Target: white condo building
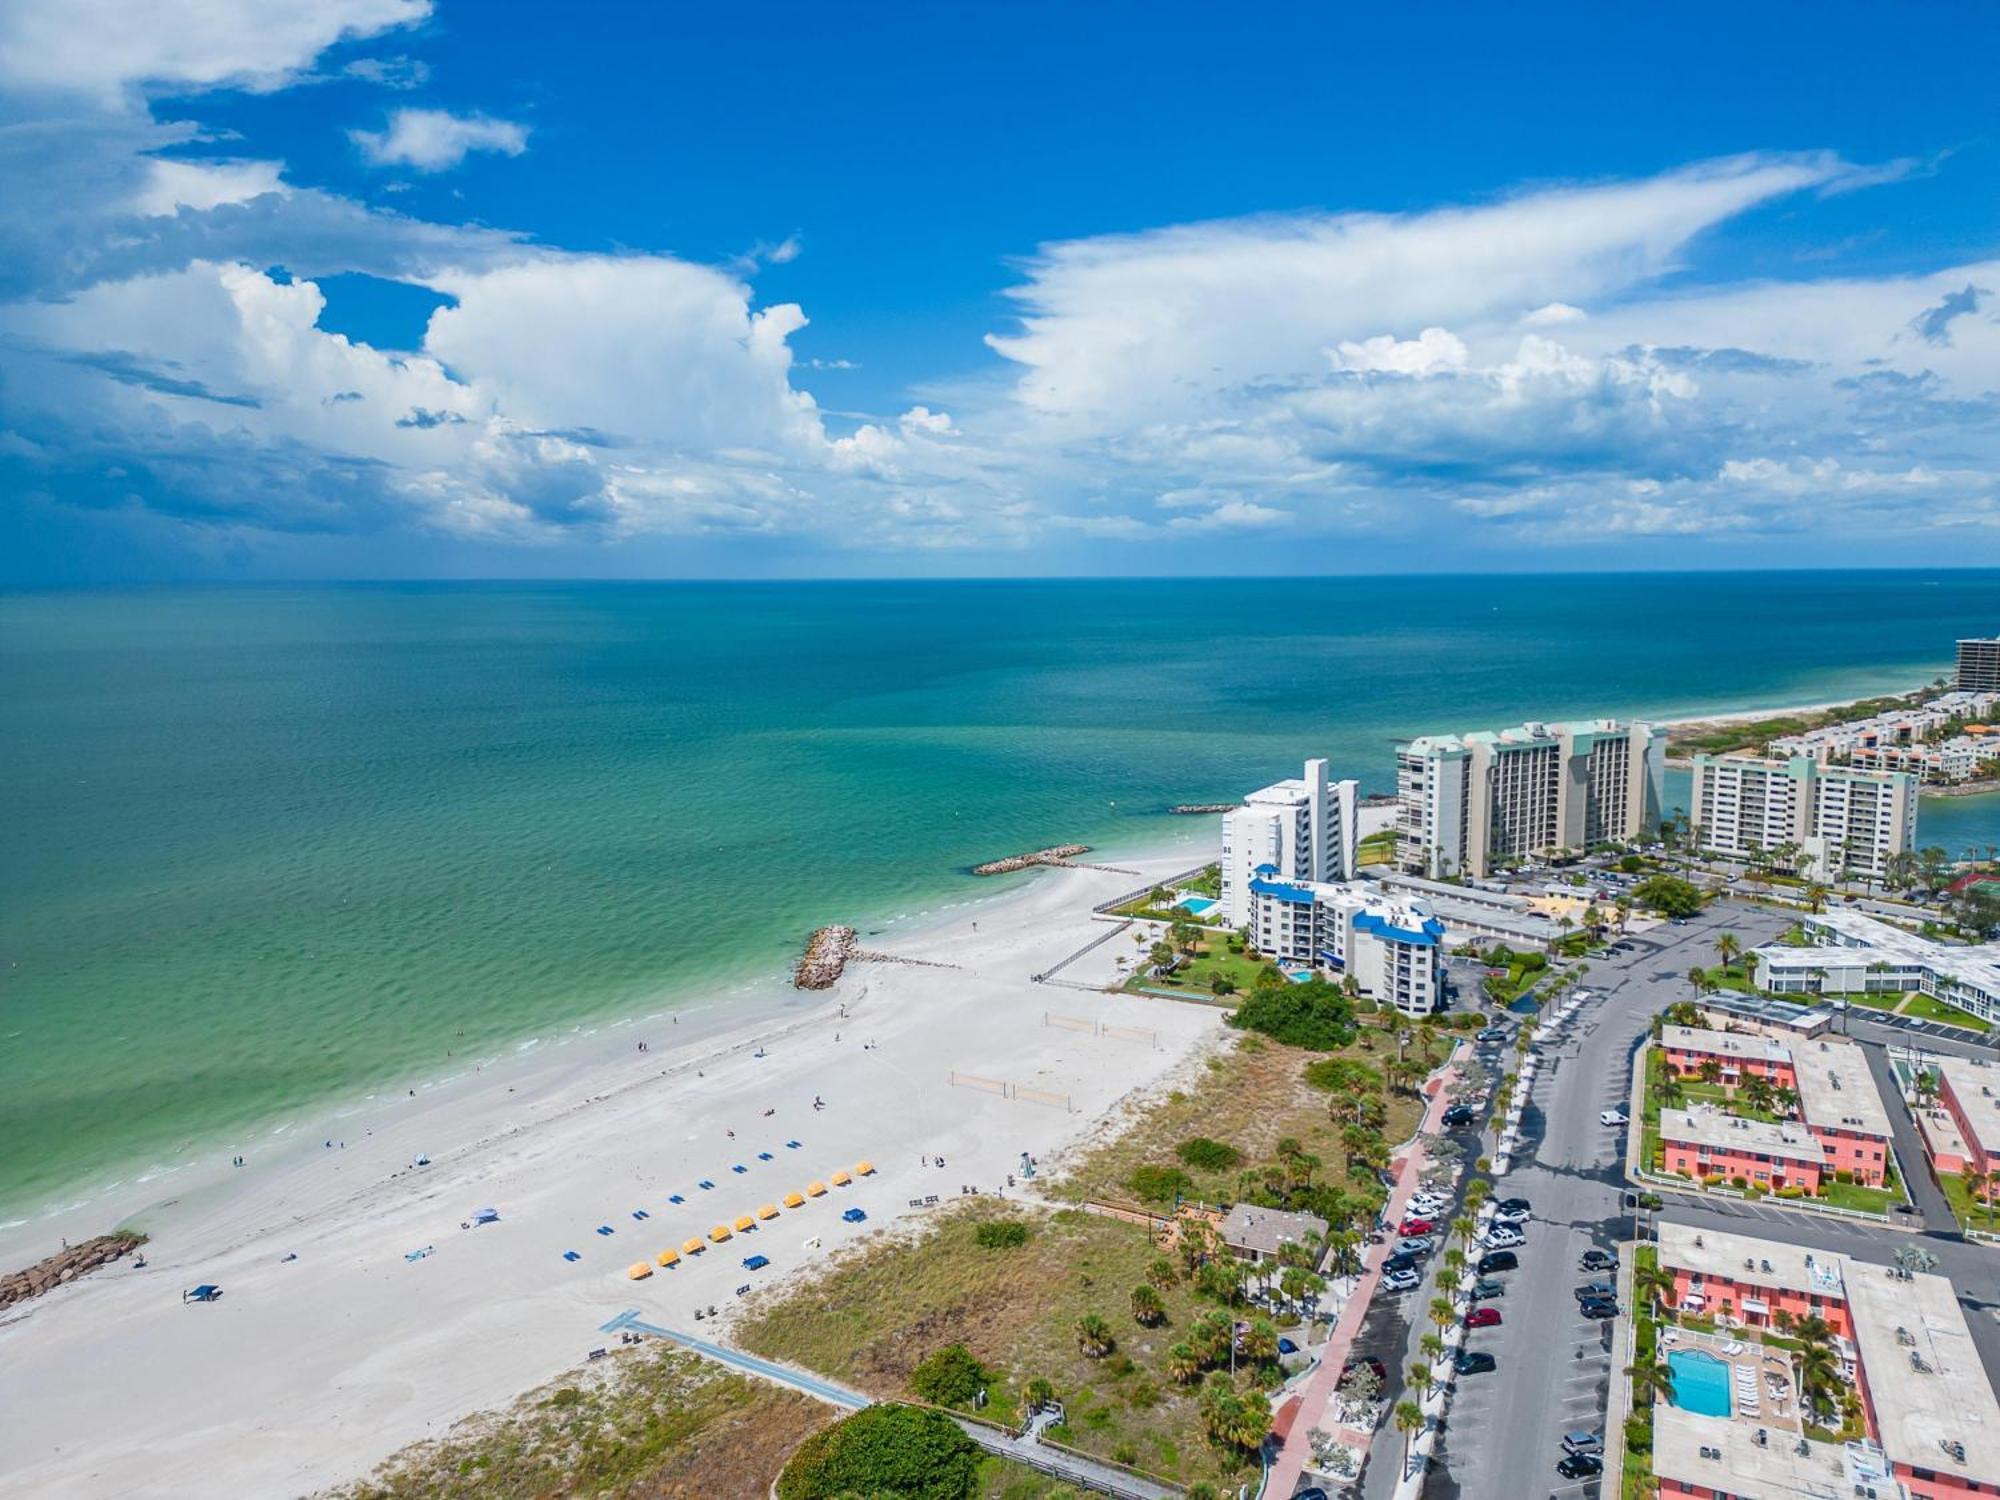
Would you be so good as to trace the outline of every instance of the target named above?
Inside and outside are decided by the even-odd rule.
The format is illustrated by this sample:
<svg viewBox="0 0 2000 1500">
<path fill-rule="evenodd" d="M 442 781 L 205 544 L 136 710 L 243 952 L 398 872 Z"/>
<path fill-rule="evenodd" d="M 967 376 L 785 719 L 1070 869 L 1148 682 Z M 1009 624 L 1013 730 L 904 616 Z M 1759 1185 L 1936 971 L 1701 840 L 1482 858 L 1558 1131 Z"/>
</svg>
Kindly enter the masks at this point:
<svg viewBox="0 0 2000 1500">
<path fill-rule="evenodd" d="M 1356 867 L 1358 786 L 1354 779 L 1331 783 L 1326 759 L 1307 760 L 1302 777 L 1281 781 L 1246 795 L 1242 806 L 1223 814 L 1221 857 L 1223 914 L 1231 927 L 1245 925 L 1250 913 L 1249 888 L 1259 869 L 1266 866 L 1281 879 L 1317 882 L 1351 880 Z"/>
<path fill-rule="evenodd" d="M 1808 755 L 1781 760 L 1732 755 L 1698 755 L 1693 765 L 1691 822 L 1700 827 L 1702 847 L 1741 858 L 1791 845 L 1811 860 L 1810 873 L 1831 877 L 1846 872 L 1880 879 L 1889 858 L 1915 847 L 1919 778 L 1908 772 L 1823 765 Z"/>
<path fill-rule="evenodd" d="M 1312 971 L 1352 977 L 1363 995 L 1410 1015 L 1421 1017 L 1444 1006 L 1443 923 L 1422 900 L 1386 891 L 1364 882 L 1328 883 L 1284 880 L 1268 865 L 1254 873 L 1248 889 L 1249 908 L 1246 920 L 1255 949 L 1293 972 Z"/>
<path fill-rule="evenodd" d="M 1556 726 L 1532 722 L 1506 730 L 1419 738 L 1403 745 L 1398 756 L 1398 858 L 1403 870 L 1429 878 L 1484 877 L 1505 861 L 1640 837 L 1660 819 L 1666 733 L 1648 724 L 1597 720 Z"/>
</svg>

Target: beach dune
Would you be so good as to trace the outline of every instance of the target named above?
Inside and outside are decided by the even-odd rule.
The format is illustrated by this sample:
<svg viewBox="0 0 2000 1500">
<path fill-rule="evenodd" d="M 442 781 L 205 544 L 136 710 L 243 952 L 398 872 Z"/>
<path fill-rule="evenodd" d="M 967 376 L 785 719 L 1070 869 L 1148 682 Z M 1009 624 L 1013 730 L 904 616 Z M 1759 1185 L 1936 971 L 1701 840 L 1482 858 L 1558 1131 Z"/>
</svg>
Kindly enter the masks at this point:
<svg viewBox="0 0 2000 1500">
<path fill-rule="evenodd" d="M 0 1493 L 51 1496 L 297 1496 L 361 1476 L 397 1449 L 546 1381 L 608 1341 L 598 1326 L 629 1306 L 660 1323 L 693 1331 L 695 1308 L 730 1309 L 736 1288 L 802 1272 L 839 1245 L 926 1212 L 910 1202 L 1000 1191 L 1026 1151 L 1048 1169 L 1135 1093 L 1152 1087 L 1221 1033 L 1212 1008 L 1035 983 L 1032 977 L 1107 932 L 1089 908 L 1135 883 L 1131 876 L 1043 869 L 927 930 L 871 938 L 869 947 L 957 967 L 856 963 L 834 988 L 741 1029 L 678 1045 L 664 1017 L 594 1064 L 487 1070 L 444 1101 L 385 1106 L 366 1135 L 140 1217 L 155 1235 L 142 1270 L 121 1265 L 16 1309 L 0 1328 Z M 866 1161 L 876 1169 L 638 1282 L 626 1268 Z M 1127 865 L 1153 880 L 1207 858 L 1198 829 L 1174 852 Z M 1121 935 L 1064 972 L 1088 983 L 1113 977 L 1113 954 L 1137 950 Z M 208 1281 L 224 1288 L 215 1304 L 182 1305 L 182 1289 Z M 499 1222 L 463 1229 L 475 1209 L 491 1206 Z M 1097 1034 L 1098 1021 L 1151 1036 Z M 743 1270 L 750 1254 L 769 1256 L 768 1269 Z"/>
</svg>

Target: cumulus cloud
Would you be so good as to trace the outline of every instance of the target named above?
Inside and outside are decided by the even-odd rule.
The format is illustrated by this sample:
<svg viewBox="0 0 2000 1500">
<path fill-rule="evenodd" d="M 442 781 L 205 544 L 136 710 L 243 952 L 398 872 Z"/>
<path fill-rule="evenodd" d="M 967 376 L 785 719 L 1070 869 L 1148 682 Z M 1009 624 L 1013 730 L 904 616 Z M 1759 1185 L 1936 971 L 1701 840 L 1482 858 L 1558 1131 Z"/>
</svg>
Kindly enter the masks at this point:
<svg viewBox="0 0 2000 1500">
<path fill-rule="evenodd" d="M 353 130 L 348 133 L 369 163 L 379 166 L 409 166 L 424 172 L 437 172 L 458 166 L 468 154 L 479 150 L 517 157 L 527 150 L 528 128 L 515 122 L 478 114 L 458 116 L 440 109 L 402 108 L 393 112 L 384 131 Z"/>
<path fill-rule="evenodd" d="M 146 182 L 131 202 L 135 211 L 144 216 L 172 215 L 184 207 L 202 212 L 224 205 L 242 203 L 268 193 L 283 193 L 282 164 L 274 161 L 192 161 L 154 159 Z"/>
</svg>

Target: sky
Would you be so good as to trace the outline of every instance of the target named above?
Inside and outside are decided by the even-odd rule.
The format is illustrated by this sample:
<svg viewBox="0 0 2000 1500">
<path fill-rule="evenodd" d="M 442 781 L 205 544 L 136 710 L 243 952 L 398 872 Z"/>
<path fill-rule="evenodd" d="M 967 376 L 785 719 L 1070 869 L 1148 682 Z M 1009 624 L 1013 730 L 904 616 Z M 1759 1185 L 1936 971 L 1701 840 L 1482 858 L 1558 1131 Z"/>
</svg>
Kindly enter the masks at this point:
<svg viewBox="0 0 2000 1500">
<path fill-rule="evenodd" d="M 0 583 L 18 586 L 185 579 L 1146 575 L 2000 564 L 2000 123 L 1990 77 L 2000 15 L 1991 5 L 1374 6 L 1174 4 L 522 4 L 501 0 L 0 0 Z"/>
</svg>

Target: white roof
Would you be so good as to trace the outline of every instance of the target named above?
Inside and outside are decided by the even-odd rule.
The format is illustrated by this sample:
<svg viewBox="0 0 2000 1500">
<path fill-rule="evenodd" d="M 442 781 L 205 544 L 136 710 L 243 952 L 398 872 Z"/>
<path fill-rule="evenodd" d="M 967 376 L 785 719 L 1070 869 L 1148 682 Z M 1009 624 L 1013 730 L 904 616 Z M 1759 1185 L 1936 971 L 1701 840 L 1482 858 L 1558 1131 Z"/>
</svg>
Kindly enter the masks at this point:
<svg viewBox="0 0 2000 1500">
<path fill-rule="evenodd" d="M 1806 1294 L 1841 1296 L 1846 1259 L 1834 1253 L 1760 1239 L 1752 1236 L 1661 1221 L 1657 1230 L 1661 1266 L 1696 1271 L 1706 1277 L 1727 1277 Z"/>
<path fill-rule="evenodd" d="M 1990 995 L 2000 995 L 2000 944 L 1960 946 L 1936 942 L 1855 910 L 1830 910 L 1805 919 L 1837 936 L 1838 943 L 1808 947 L 1779 944 L 1756 949 L 1760 964 L 1768 970 L 1792 971 L 1831 968 L 1865 968 L 1878 961 L 1900 969 L 1927 969 L 1936 974 L 1963 980 Z"/>
<path fill-rule="evenodd" d="M 1775 1124 L 1729 1116 L 1710 1109 L 1693 1110 L 1665 1109 L 1661 1111 L 1660 1130 L 1661 1140 L 1689 1142 L 1737 1151 L 1758 1152 L 1825 1165 L 1825 1154 L 1822 1145 L 1802 1127 L 1792 1124 Z"/>
<path fill-rule="evenodd" d="M 2000 1066 L 1959 1057 L 1946 1055 L 1931 1058 L 1930 1063 L 1942 1073 L 1945 1081 L 1977 1135 L 1980 1148 L 1986 1150 L 2000 1149 Z"/>
<path fill-rule="evenodd" d="M 1791 1049 L 1796 1088 L 1805 1120 L 1812 1126 L 1840 1127 L 1886 1138 L 1891 1134 L 1890 1119 L 1860 1047 L 1849 1042 L 1823 1038 L 1801 1041 Z"/>
<path fill-rule="evenodd" d="M 1779 1427 L 1769 1427 L 1764 1445 L 1756 1441 L 1757 1426 L 1746 1421 L 1703 1416 L 1663 1403 L 1655 1405 L 1653 1420 L 1653 1470 L 1658 1476 L 1690 1481 L 1709 1491 L 1757 1496 L 1761 1500 L 1833 1500 L 1853 1495 L 1856 1475 L 1851 1475 L 1846 1447 L 1806 1440 Z M 1880 1494 L 1896 1494 L 1884 1475 Z"/>
<path fill-rule="evenodd" d="M 1662 1042 L 1666 1047 L 1776 1063 L 1790 1063 L 1792 1049 L 1785 1043 L 1763 1034 L 1746 1032 L 1729 1032 L 1707 1028 L 1666 1025 L 1662 1033 Z"/>
<path fill-rule="evenodd" d="M 1884 1450 L 1893 1461 L 1990 1483 L 2000 1476 L 2000 1411 L 1949 1279 L 1927 1273 L 1901 1278 L 1882 1267 L 1849 1265 L 1848 1304 Z M 1961 1460 L 1950 1444 L 1962 1447 Z"/>
</svg>

